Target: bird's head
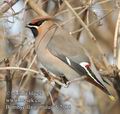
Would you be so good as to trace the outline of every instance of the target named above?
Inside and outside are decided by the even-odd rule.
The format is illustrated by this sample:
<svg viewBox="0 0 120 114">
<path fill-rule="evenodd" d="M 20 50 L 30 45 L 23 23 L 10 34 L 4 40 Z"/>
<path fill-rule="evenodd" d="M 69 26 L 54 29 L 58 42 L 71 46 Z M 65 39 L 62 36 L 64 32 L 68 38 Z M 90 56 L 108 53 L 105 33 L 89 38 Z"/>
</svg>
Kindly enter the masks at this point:
<svg viewBox="0 0 120 114">
<path fill-rule="evenodd" d="M 52 18 L 48 16 L 44 16 L 46 17 L 41 17 L 33 20 L 28 24 L 25 26 L 28 28 L 32 31 L 34 37 L 36 38 L 38 36 L 39 32 L 39 30 L 38 30 L 42 25 L 43 23 L 47 21 L 52 20 Z"/>
</svg>

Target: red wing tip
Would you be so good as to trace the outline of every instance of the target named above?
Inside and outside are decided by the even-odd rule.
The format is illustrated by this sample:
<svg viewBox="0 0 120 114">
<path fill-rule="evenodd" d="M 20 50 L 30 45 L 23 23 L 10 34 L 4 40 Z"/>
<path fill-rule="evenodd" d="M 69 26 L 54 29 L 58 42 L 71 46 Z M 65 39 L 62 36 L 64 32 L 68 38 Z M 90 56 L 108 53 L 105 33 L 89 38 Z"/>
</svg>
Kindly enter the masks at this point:
<svg viewBox="0 0 120 114">
<path fill-rule="evenodd" d="M 90 64 L 85 65 L 86 68 L 88 68 L 92 65 Z"/>
</svg>

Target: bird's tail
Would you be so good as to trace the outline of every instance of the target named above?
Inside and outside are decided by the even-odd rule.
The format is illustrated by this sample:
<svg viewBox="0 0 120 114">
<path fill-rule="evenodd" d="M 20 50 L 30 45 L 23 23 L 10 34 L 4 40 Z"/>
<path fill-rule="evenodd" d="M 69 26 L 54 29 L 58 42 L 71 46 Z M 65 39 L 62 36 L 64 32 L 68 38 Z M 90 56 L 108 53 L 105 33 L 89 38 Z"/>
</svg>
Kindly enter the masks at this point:
<svg viewBox="0 0 120 114">
<path fill-rule="evenodd" d="M 90 83 L 94 85 L 100 89 L 101 90 L 108 95 L 109 98 L 113 101 L 115 101 L 115 98 L 108 90 L 104 85 L 96 83 L 94 80 L 89 77 L 86 77 L 86 80 Z"/>
</svg>

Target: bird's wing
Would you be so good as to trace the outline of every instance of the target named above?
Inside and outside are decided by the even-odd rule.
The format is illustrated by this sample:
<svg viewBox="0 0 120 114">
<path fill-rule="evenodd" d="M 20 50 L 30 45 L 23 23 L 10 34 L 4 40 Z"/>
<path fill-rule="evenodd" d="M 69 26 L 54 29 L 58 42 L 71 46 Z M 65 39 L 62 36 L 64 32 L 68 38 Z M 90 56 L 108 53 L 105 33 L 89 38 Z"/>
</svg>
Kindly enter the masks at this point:
<svg viewBox="0 0 120 114">
<path fill-rule="evenodd" d="M 55 51 L 49 50 L 51 53 L 62 61 L 74 70 L 79 74 L 82 75 L 86 75 L 84 74 L 88 75 L 87 74 L 84 68 L 80 67 L 81 66 L 69 57 L 66 56 L 61 53 L 54 50 Z"/>
<path fill-rule="evenodd" d="M 76 39 L 69 34 L 64 29 L 63 31 L 61 27 L 58 27 L 58 28 L 54 34 L 54 35 L 51 41 L 50 42 L 49 41 L 48 48 L 52 53 L 53 54 L 55 55 L 57 53 L 59 55 L 63 55 L 67 57 L 71 57 L 69 58 L 73 61 L 74 59 L 74 62 L 79 63 L 84 61 L 89 62 L 89 59 L 85 54 L 84 50 L 82 48 L 80 43 L 76 41 Z"/>
<path fill-rule="evenodd" d="M 82 72 L 83 74 L 84 72 L 84 76 L 86 71 L 83 70 L 85 70 L 84 68 L 82 69 L 79 64 L 82 62 L 90 62 L 89 59 L 85 53 L 79 42 L 78 42 L 70 35 L 66 32 L 60 28 L 58 28 L 55 33 L 53 38 L 48 45 L 48 48 L 51 53 L 58 58 L 68 65 L 74 70 L 81 75 L 83 75 Z M 101 77 L 102 76 L 97 75 L 98 80 L 100 80 L 100 82 L 104 84 L 104 82 Z M 97 80 L 96 78 L 95 80 Z"/>
<path fill-rule="evenodd" d="M 90 62 L 89 59 L 82 48 L 80 47 L 80 43 L 79 43 L 69 34 L 60 27 L 58 27 L 54 33 L 52 40 L 49 42 L 48 46 L 48 50 L 55 56 L 61 60 L 66 64 L 68 65 L 74 70 L 81 75 L 85 74 L 84 68 L 80 67 L 79 63 L 84 62 L 82 61 L 86 62 Z"/>
</svg>

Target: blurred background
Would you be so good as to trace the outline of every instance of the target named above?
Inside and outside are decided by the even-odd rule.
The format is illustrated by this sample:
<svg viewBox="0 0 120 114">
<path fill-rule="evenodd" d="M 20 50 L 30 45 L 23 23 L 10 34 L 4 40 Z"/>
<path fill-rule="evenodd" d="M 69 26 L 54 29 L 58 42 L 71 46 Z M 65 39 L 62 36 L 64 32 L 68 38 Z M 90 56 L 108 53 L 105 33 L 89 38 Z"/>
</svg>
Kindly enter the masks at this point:
<svg viewBox="0 0 120 114">
<path fill-rule="evenodd" d="M 81 25 L 78 20 L 69 9 L 65 3 L 61 0 L 0 0 L 0 67 L 4 68 L 9 66 L 12 69 L 4 70 L 0 70 L 0 114 L 64 114 L 120 114 L 120 108 L 119 99 L 120 91 L 119 78 L 114 78 L 113 73 L 111 77 L 110 75 L 112 70 L 113 70 L 111 66 L 115 66 L 120 67 L 120 57 L 119 48 L 120 50 L 119 41 L 120 43 L 119 36 L 120 6 L 120 0 L 67 0 L 72 7 L 77 13 L 84 22 L 89 29 L 94 35 L 96 39 L 96 41 L 93 40 L 85 29 Z M 81 81 L 73 83 L 67 88 L 63 87 L 58 91 L 54 91 L 55 95 L 57 95 L 57 99 L 55 100 L 54 105 L 51 105 L 50 109 L 44 110 L 43 104 L 51 98 L 46 97 L 53 89 L 50 83 L 41 81 L 39 78 L 39 75 L 31 72 L 20 70 L 18 67 L 29 68 L 39 71 L 37 65 L 36 56 L 34 52 L 34 42 L 35 40 L 30 30 L 24 27 L 33 19 L 42 16 L 41 10 L 45 11 L 49 15 L 59 20 L 60 25 L 79 42 L 86 48 L 98 70 L 99 71 L 103 71 L 109 75 L 103 76 L 111 85 L 109 88 L 112 94 L 116 99 L 116 101 L 111 101 L 108 96 L 96 87 L 85 81 Z M 36 106 L 37 104 L 37 108 L 23 108 L 26 106 Z M 103 59 L 104 57 L 107 61 L 106 65 Z M 19 69 L 13 70 L 12 67 L 16 67 Z M 7 107 L 8 105 L 17 107 Z M 37 93 L 34 96 L 33 93 Z M 6 101 L 7 98 L 10 101 Z"/>
</svg>

